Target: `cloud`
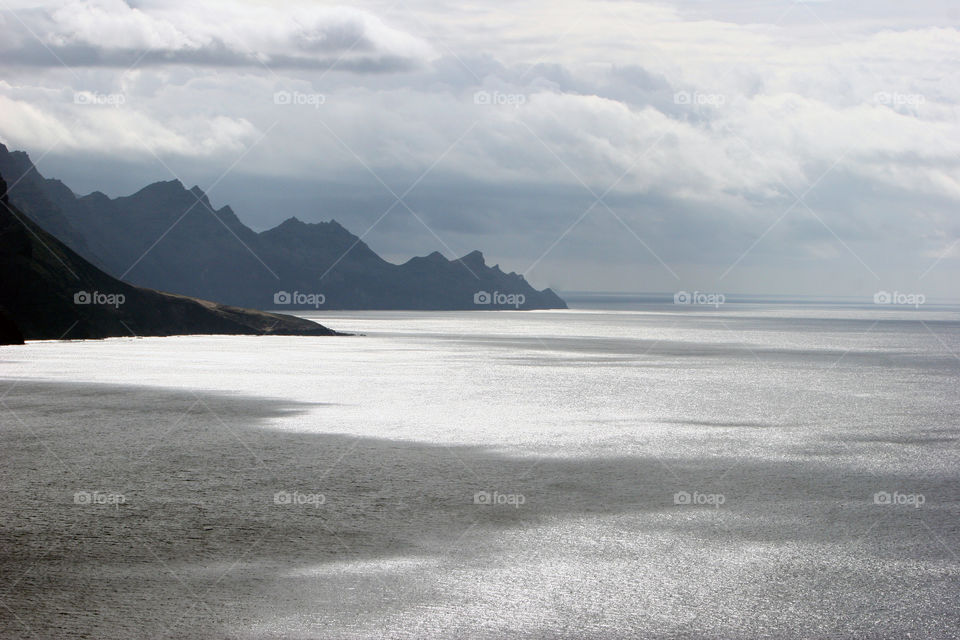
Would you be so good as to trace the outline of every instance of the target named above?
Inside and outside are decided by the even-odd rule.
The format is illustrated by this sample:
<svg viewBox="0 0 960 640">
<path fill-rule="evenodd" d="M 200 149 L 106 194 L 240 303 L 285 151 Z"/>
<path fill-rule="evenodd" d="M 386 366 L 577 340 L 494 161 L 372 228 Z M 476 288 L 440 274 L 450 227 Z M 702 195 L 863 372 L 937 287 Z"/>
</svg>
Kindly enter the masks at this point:
<svg viewBox="0 0 960 640">
<path fill-rule="evenodd" d="M 381 179 L 397 194 L 415 185 L 406 199 L 427 224 L 462 254 L 476 247 L 512 268 L 535 267 L 543 285 L 566 280 L 567 264 L 627 285 L 642 271 L 644 288 L 669 290 L 676 282 L 658 261 L 716 277 L 738 261 L 733 275 L 779 273 L 844 262 L 847 277 L 803 277 L 812 286 L 859 287 L 883 266 L 904 263 L 919 274 L 960 239 L 955 213 L 960 193 L 960 31 L 931 17 L 912 19 L 906 29 L 884 11 L 845 12 L 840 3 L 794 7 L 781 23 L 778 9 L 766 22 L 723 19 L 738 3 L 591 3 L 589 7 L 538 2 L 517 5 L 510 13 L 483 5 L 468 8 L 436 3 L 383 14 L 379 7 L 318 9 L 296 4 L 218 4 L 74 2 L 8 14 L 1 29 L 21 40 L 7 39 L 0 108 L 5 139 L 37 156 L 54 143 L 77 159 L 90 150 L 156 169 L 155 179 L 170 178 L 155 152 L 188 183 L 210 183 L 230 167 L 217 196 L 254 226 L 265 228 L 292 214 L 311 221 L 333 217 L 361 233 L 393 203 Z M 397 207 L 369 236 L 378 249 L 396 257 L 445 248 L 403 207 Z M 73 68 L 67 71 L 17 22 L 20 18 Z M 83 184 L 111 192 L 110 171 L 99 182 L 86 170 Z M 843 14 L 825 26 L 810 12 Z M 946 274 L 957 265 L 948 255 L 935 270 Z M 339 57 L 336 69 L 384 73 L 323 73 Z M 918 16 L 932 16 L 928 3 L 918 0 Z M 60 178 L 80 174 L 64 161 Z M 122 94 L 123 105 L 96 104 Z M 278 92 L 304 99 L 275 101 Z M 141 53 L 146 64 L 127 69 Z M 44 68 L 21 66 L 29 58 Z"/>
<path fill-rule="evenodd" d="M 55 150 L 59 153 L 101 155 L 142 158 L 144 154 L 161 156 L 170 154 L 186 157 L 226 157 L 239 154 L 260 135 L 255 126 L 245 119 L 220 116 L 206 117 L 185 114 L 174 120 L 161 122 L 139 110 L 128 108 L 125 95 L 90 92 L 53 91 L 43 102 L 15 99 L 6 94 L 15 93 L 8 83 L 0 81 L 0 111 L 3 115 L 5 143 L 15 148 Z"/>
<path fill-rule="evenodd" d="M 300 2 L 282 6 L 217 1 L 198 3 L 178 1 L 167 3 L 145 3 L 134 8 L 122 0 L 74 0 L 59 6 L 6 12 L 0 27 L 3 37 L 2 52 L 8 63 L 42 66 L 65 65 L 69 67 L 128 67 L 172 64 L 287 69 L 338 69 L 357 72 L 390 72 L 414 68 L 432 56 L 432 49 L 424 40 L 390 27 L 369 12 L 347 7 L 320 7 Z"/>
</svg>

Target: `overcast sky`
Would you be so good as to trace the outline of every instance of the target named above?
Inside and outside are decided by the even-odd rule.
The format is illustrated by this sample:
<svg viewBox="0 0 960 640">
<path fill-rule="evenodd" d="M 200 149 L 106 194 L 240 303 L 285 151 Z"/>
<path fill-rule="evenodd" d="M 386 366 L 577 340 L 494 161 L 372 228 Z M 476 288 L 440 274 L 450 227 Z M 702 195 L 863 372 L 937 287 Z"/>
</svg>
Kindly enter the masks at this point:
<svg viewBox="0 0 960 640">
<path fill-rule="evenodd" d="M 960 6 L 954 1 L 687 0 L 672 2 L 376 2 L 334 3 L 101 0 L 45 3 L 2 0 L 0 10 L 0 141 L 29 152 L 43 174 L 60 178 L 75 191 L 127 195 L 150 182 L 175 178 L 206 190 L 217 207 L 229 203 L 245 223 L 260 231 L 294 215 L 309 222 L 335 218 L 390 260 L 439 251 L 452 258 L 480 248 L 490 262 L 525 274 L 533 284 L 562 290 L 739 292 L 869 296 L 880 289 L 957 296 L 960 273 L 960 111 Z"/>
</svg>

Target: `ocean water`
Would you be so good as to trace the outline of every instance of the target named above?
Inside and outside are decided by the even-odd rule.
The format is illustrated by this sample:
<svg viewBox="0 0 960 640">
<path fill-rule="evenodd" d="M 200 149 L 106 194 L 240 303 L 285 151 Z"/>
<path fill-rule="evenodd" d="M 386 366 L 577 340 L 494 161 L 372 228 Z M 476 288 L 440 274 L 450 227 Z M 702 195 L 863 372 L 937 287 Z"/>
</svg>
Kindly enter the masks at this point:
<svg viewBox="0 0 960 640">
<path fill-rule="evenodd" d="M 627 638 L 951 638 L 960 636 L 960 313 L 957 309 L 735 304 L 701 309 L 649 304 L 637 309 L 530 312 L 387 312 L 315 314 L 329 327 L 364 334 L 338 338 L 207 336 L 36 343 L 0 349 L 1 476 L 5 499 L 0 505 L 0 633 L 3 637 L 208 638 Z"/>
</svg>

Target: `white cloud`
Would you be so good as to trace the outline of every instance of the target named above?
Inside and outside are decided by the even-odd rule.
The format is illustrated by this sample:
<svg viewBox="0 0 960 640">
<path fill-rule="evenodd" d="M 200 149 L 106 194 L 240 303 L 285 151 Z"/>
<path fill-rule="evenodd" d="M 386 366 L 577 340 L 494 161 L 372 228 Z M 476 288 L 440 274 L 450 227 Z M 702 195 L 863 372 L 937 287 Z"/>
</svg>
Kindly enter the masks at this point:
<svg viewBox="0 0 960 640">
<path fill-rule="evenodd" d="M 0 110 L 4 127 L 2 133 L 7 144 L 15 148 L 54 149 L 59 153 L 106 154 L 137 158 L 170 154 L 188 157 L 220 157 L 224 159 L 237 155 L 258 136 L 255 126 L 245 119 L 216 116 L 208 118 L 186 114 L 163 123 L 132 107 L 124 95 L 89 92 L 50 91 L 43 103 L 12 98 L 7 94 L 14 93 L 9 84 L 0 81 Z M 42 92 L 33 90 L 34 96 Z"/>
<path fill-rule="evenodd" d="M 847 15 L 825 26 L 810 15 L 843 10 L 833 3 L 793 9 L 804 23 L 720 20 L 701 2 L 692 14 L 681 5 L 606 2 L 577 5 L 529 3 L 511 7 L 416 5 L 394 12 L 373 4 L 350 8 L 289 4 L 144 2 L 135 7 L 106 1 L 63 3 L 17 13 L 72 67 L 68 72 L 30 37 L 10 60 L 45 59 L 43 68 L 7 64 L 8 83 L 0 86 L 1 133 L 20 147 L 40 153 L 56 138 L 75 151 L 95 150 L 156 163 L 138 139 L 166 159 L 206 158 L 214 178 L 264 132 L 270 132 L 235 170 L 278 179 L 365 181 L 376 191 L 384 191 L 366 167 L 385 177 L 398 194 L 432 165 L 431 179 L 527 194 L 553 194 L 543 209 L 504 201 L 481 212 L 488 226 L 521 225 L 548 236 L 527 239 L 529 251 L 537 255 L 583 210 L 556 194 L 579 193 L 592 200 L 581 180 L 598 194 L 623 176 L 607 199 L 640 235 L 674 245 L 660 247 L 669 259 L 733 260 L 802 193 L 828 171 L 809 197 L 824 222 L 850 245 L 885 260 L 894 247 L 915 257 L 944 251 L 960 234 L 950 221 L 960 196 L 960 30 L 929 21 L 903 28 L 884 15 Z M 787 218 L 755 251 L 821 259 L 849 252 L 823 224 L 805 214 Z M 450 228 L 468 228 L 466 216 L 481 215 L 467 196 L 459 203 L 427 180 L 416 189 L 430 216 L 430 193 Z M 122 109 L 72 104 L 73 91 L 125 95 Z M 272 98 L 277 91 L 323 96 L 323 103 L 277 105 Z M 397 71 L 383 74 L 323 73 L 342 54 L 341 71 Z M 503 98 L 503 104 L 475 104 L 478 90 Z M 151 48 L 143 65 L 124 70 L 144 48 Z M 9 15 L 2 30 L 24 38 Z M 584 224 L 563 240 L 575 245 Z M 676 104 L 676 93 L 690 96 L 691 104 Z M 592 257 L 612 261 L 613 249 Z"/>
<path fill-rule="evenodd" d="M 376 71 L 413 67 L 432 56 L 431 47 L 421 39 L 388 26 L 371 13 L 349 7 L 323 7 L 297 1 L 283 6 L 217 1 L 197 3 L 183 1 L 145 4 L 134 8 L 122 0 L 72 0 L 59 6 L 21 10 L 3 26 L 5 52 L 11 61 L 39 65 L 59 65 L 58 58 L 70 66 L 109 66 L 124 67 L 174 63 L 200 65 L 325 68 L 335 64 L 341 69 Z"/>
</svg>

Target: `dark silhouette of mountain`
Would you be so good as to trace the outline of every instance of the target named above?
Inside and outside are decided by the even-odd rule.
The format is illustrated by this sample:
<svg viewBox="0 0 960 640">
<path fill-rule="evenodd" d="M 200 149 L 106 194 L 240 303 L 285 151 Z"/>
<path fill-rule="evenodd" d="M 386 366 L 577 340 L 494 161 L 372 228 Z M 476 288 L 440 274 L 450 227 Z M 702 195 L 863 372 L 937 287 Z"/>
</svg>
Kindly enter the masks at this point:
<svg viewBox="0 0 960 640">
<path fill-rule="evenodd" d="M 0 174 L 7 178 L 9 191 L 15 205 L 32 220 L 47 232 L 52 234 L 89 261 L 102 268 L 103 264 L 87 244 L 85 236 L 77 230 L 63 212 L 63 208 L 77 199 L 71 190 L 59 180 L 45 178 L 38 172 L 26 153 L 21 151 L 9 152 L 4 145 L 0 144 Z"/>
<path fill-rule="evenodd" d="M 46 179 L 37 172 L 24 152 L 9 152 L 0 144 L 0 172 L 26 176 L 10 189 L 11 202 L 47 221 L 50 231 L 78 253 L 114 276 L 138 285 L 252 308 L 401 309 L 521 309 L 566 308 L 564 301 L 551 290 L 536 291 L 522 276 L 487 266 L 480 251 L 449 261 L 437 252 L 399 264 L 387 262 L 337 222 L 305 223 L 293 217 L 260 234 L 243 225 L 228 205 L 215 210 L 199 187 L 188 189 L 178 180 L 152 184 L 129 196 L 112 199 L 99 192 L 79 197 L 58 181 Z"/>
<path fill-rule="evenodd" d="M 8 200 L 6 183 L 0 174 L 0 282 L 0 344 L 20 344 L 25 339 L 98 338 L 121 336 L 163 336 L 185 334 L 232 334 L 335 335 L 333 331 L 305 319 L 232 307 L 180 295 L 175 295 L 133 286 L 109 276 L 45 231 Z"/>
</svg>

